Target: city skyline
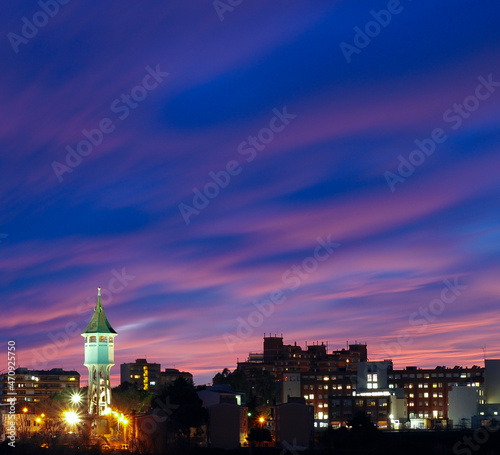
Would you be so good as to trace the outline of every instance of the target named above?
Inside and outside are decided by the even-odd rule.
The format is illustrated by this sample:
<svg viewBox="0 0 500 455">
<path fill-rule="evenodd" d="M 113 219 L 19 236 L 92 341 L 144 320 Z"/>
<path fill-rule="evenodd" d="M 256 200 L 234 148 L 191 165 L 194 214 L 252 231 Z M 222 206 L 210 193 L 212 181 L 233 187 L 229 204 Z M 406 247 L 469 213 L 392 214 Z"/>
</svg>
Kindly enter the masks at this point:
<svg viewBox="0 0 500 455">
<path fill-rule="evenodd" d="M 499 5 L 491 1 L 473 8 L 466 2 L 419 3 L 403 0 L 312 5 L 307 2 L 252 2 L 223 7 L 224 2 L 175 2 L 169 6 L 136 4 L 118 12 L 96 1 L 84 5 L 54 0 L 52 4 L 24 2 L 3 6 L 0 53 L 5 68 L 0 76 L 1 128 L 0 297 L 4 305 L 0 322 L 1 344 L 15 339 L 18 368 L 78 370 L 86 382 L 81 332 L 88 326 L 100 286 L 106 315 L 117 333 L 112 385 L 118 385 L 119 365 L 140 358 L 194 374 L 195 384 L 207 384 L 216 373 L 261 350 L 263 333 L 282 334 L 286 343 L 329 342 L 329 351 L 355 341 L 367 343 L 369 360 L 393 359 L 396 368 L 483 365 L 483 358 L 500 358 L 498 297 L 500 241 L 498 123 L 500 116 Z"/>
</svg>

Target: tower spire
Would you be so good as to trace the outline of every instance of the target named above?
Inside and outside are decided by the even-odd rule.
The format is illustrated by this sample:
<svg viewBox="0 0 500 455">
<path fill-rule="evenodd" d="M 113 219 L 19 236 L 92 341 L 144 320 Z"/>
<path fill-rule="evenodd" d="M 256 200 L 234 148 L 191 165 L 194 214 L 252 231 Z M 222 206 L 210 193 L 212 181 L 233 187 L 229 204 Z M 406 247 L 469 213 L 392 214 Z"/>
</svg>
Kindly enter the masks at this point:
<svg viewBox="0 0 500 455">
<path fill-rule="evenodd" d="M 93 315 L 85 331 L 81 334 L 84 338 L 85 342 L 85 358 L 84 365 L 89 369 L 88 392 L 89 414 L 94 415 L 102 415 L 106 414 L 111 406 L 110 370 L 114 363 L 114 338 L 118 334 L 112 327 L 105 314 L 101 299 L 101 288 L 98 287 L 97 301 Z"/>
</svg>

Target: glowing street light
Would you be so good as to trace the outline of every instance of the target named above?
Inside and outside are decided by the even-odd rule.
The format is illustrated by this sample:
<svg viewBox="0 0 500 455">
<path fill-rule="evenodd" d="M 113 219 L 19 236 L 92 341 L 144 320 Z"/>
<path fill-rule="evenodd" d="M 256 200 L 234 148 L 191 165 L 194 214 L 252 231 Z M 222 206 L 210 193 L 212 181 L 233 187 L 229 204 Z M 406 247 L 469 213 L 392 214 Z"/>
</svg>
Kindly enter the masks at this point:
<svg viewBox="0 0 500 455">
<path fill-rule="evenodd" d="M 81 403 L 82 399 L 81 395 L 78 393 L 74 393 L 71 397 L 71 401 L 73 404 L 77 404 Z"/>
<path fill-rule="evenodd" d="M 68 424 L 73 425 L 79 423 L 81 420 L 76 412 L 70 411 L 65 411 L 63 414 L 64 418 Z"/>
<path fill-rule="evenodd" d="M 24 412 L 22 413 L 27 413 L 28 412 L 28 408 L 24 407 L 22 411 Z"/>
</svg>

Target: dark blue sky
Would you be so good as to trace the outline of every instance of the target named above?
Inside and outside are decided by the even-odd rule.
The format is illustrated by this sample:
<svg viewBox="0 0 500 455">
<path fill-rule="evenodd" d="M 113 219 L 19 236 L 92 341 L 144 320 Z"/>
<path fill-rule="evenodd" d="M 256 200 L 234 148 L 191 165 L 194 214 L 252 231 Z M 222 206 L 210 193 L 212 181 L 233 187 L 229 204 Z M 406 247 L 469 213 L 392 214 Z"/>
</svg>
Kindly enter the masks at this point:
<svg viewBox="0 0 500 455">
<path fill-rule="evenodd" d="M 104 303 L 109 320 L 119 334 L 116 343 L 116 364 L 142 357 L 193 372 L 198 383 L 208 382 L 216 372 L 260 349 L 263 332 L 284 333 L 285 342 L 328 341 L 330 346 L 343 346 L 346 340 L 367 341 L 370 359 L 393 357 L 396 366 L 481 363 L 485 343 L 489 357 L 500 356 L 500 345 L 495 343 L 498 324 L 500 230 L 499 195 L 500 43 L 498 2 L 433 1 L 244 2 L 218 14 L 212 1 L 136 2 L 132 4 L 70 1 L 66 3 L 9 2 L 1 7 L 0 165 L 0 297 L 4 303 L 0 324 L 3 340 L 16 339 L 22 366 L 77 368 L 85 378 L 82 341 L 78 331 L 85 326 L 99 286 L 107 291 Z M 410 343 L 397 341 L 408 334 Z"/>
</svg>

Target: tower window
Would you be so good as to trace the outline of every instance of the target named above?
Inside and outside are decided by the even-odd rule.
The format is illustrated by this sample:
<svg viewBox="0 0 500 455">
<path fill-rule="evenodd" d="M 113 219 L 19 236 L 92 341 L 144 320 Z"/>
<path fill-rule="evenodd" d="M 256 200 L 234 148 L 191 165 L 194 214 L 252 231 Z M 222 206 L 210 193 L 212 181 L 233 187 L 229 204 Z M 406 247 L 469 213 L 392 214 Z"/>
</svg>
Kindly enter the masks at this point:
<svg viewBox="0 0 500 455">
<path fill-rule="evenodd" d="M 103 343 L 106 343 L 107 341 L 107 337 L 105 336 L 100 336 L 100 337 L 99 341 Z"/>
<path fill-rule="evenodd" d="M 90 343 L 96 342 L 96 336 L 91 336 L 90 339 Z"/>
<path fill-rule="evenodd" d="M 112 344 L 113 342 L 113 337 L 109 337 L 109 343 Z"/>
</svg>

